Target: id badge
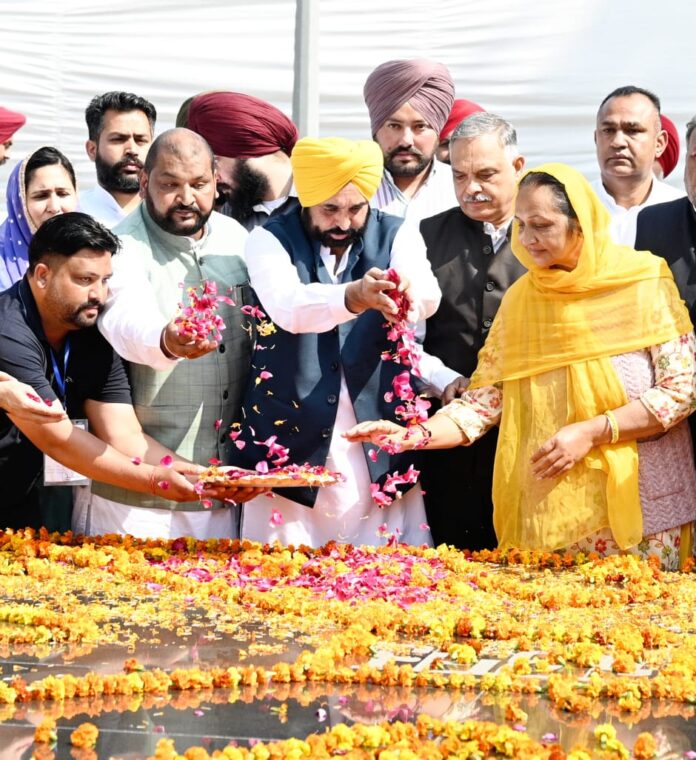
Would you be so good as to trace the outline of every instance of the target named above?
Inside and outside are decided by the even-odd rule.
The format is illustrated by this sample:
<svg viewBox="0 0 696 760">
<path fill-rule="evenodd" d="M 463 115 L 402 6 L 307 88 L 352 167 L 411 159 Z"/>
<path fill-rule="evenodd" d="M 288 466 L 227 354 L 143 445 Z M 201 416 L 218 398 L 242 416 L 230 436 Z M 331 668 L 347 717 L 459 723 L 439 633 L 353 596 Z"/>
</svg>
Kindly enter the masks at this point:
<svg viewBox="0 0 696 760">
<path fill-rule="evenodd" d="M 91 481 L 83 475 L 66 467 L 50 457 L 44 454 L 44 478 L 43 482 L 45 486 L 62 486 L 89 485 Z M 88 419 L 75 419 L 70 421 L 76 426 L 86 431 L 88 430 Z"/>
</svg>

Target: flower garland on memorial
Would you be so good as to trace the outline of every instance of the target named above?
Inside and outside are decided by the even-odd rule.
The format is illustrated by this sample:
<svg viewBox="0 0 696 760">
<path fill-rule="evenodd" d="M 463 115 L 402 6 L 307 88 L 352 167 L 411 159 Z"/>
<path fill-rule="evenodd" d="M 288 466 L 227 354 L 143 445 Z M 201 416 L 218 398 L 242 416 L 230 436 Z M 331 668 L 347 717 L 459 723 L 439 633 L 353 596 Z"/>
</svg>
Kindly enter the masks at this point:
<svg viewBox="0 0 696 760">
<path fill-rule="evenodd" d="M 27 684 L 21 676 L 0 684 L 0 704 L 98 694 L 122 694 L 258 684 L 315 682 L 474 689 L 496 693 L 542 693 L 561 710 L 584 711 L 596 698 L 613 698 L 624 712 L 638 711 L 645 700 L 656 698 L 696 704 L 696 573 L 668 574 L 630 555 L 599 559 L 581 556 L 487 552 L 471 557 L 445 547 L 430 549 L 401 546 L 365 547 L 331 544 L 321 549 L 270 547 L 246 541 L 139 541 L 130 539 L 35 535 L 29 532 L 0 534 L 0 570 L 5 599 L 0 608 L 0 642 L 5 646 L 116 643 L 132 647 L 138 636 L 122 622 L 180 630 L 187 622 L 181 609 L 203 607 L 220 631 L 235 630 L 239 620 L 262 621 L 281 638 L 290 630 L 303 634 L 310 645 L 293 661 L 264 667 L 239 663 L 229 668 L 134 672 L 119 676 L 51 677 Z M 409 641 L 427 642 L 444 652 L 427 671 L 397 663 L 399 648 Z M 508 658 L 530 652 L 493 673 L 475 675 L 445 667 L 445 660 L 467 667 L 486 657 Z M 369 664 L 369 656 L 380 646 L 391 647 L 396 656 L 379 668 Z M 12 602 L 13 597 L 41 599 L 34 604 Z M 100 593 L 91 603 L 84 598 L 97 587 Z"/>
</svg>

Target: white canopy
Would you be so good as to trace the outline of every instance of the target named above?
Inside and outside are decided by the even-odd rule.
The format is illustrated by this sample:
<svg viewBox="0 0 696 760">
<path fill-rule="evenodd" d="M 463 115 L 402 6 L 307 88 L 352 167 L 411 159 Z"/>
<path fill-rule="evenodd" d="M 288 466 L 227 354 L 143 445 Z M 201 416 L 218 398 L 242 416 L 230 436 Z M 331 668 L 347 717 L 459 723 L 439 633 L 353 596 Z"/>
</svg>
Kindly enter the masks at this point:
<svg viewBox="0 0 696 760">
<path fill-rule="evenodd" d="M 514 122 L 529 166 L 551 159 L 572 163 L 592 178 L 598 175 L 593 144 L 594 117 L 600 100 L 617 85 L 634 84 L 652 89 L 662 98 L 663 110 L 678 126 L 683 140 L 685 122 L 696 113 L 696 91 L 693 85 L 694 38 L 696 3 L 686 0 L 611 0 L 439 0 L 430 4 L 419 0 L 313 0 L 312 24 L 317 30 L 316 67 L 306 73 L 319 89 L 319 134 L 360 138 L 370 134 L 362 93 L 363 81 L 375 65 L 392 58 L 431 57 L 450 66 L 459 96 L 470 99 Z M 94 95 L 117 88 L 148 97 L 158 108 L 158 131 L 171 127 L 180 104 L 186 97 L 206 89 L 237 89 L 271 101 L 290 115 L 292 111 L 295 13 L 294 0 L 32 0 L 3 0 L 0 16 L 0 105 L 25 113 L 29 121 L 16 135 L 13 159 L 0 169 L 0 201 L 13 163 L 42 145 L 56 145 L 74 162 L 82 189 L 94 185 L 94 170 L 85 153 L 84 108 Z M 683 158 L 669 181 L 681 187 Z"/>
</svg>

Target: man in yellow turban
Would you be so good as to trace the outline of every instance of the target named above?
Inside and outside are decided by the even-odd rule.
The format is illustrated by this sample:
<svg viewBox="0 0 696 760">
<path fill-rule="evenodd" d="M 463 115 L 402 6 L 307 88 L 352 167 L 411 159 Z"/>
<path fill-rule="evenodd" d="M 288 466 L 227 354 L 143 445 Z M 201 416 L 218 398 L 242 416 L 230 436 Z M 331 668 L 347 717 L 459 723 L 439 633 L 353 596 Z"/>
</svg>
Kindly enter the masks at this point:
<svg viewBox="0 0 696 760">
<path fill-rule="evenodd" d="M 281 461 L 286 455 L 291 463 L 324 465 L 347 476 L 345 482 L 323 489 L 279 489 L 274 500 L 262 495 L 247 503 L 242 514 L 241 536 L 255 540 L 319 546 L 331 540 L 375 544 L 386 531 L 410 543 L 430 542 L 420 486 L 406 486 L 402 498 L 382 511 L 371 499 L 371 483 L 383 483 L 389 473 L 406 470 L 411 462 L 400 454 L 369 456 L 367 447 L 349 443 L 340 435 L 359 420 L 378 418 L 394 419 L 397 401 L 387 401 L 394 379 L 405 367 L 381 360 L 382 353 L 390 348 L 384 323 L 398 311 L 390 294 L 396 286 L 384 274 L 389 267 L 397 270 L 413 301 L 413 321 L 435 313 L 441 294 L 426 257 L 424 243 L 417 230 L 403 230 L 401 219 L 370 209 L 369 202 L 381 180 L 383 160 L 380 148 L 372 141 L 355 142 L 337 138 L 304 138 L 297 143 L 290 157 L 300 208 L 273 218 L 251 232 L 245 252 L 251 282 L 263 313 L 275 324 L 276 332 L 258 337 L 254 367 L 245 393 L 233 464 L 253 469 L 271 448 Z"/>
</svg>

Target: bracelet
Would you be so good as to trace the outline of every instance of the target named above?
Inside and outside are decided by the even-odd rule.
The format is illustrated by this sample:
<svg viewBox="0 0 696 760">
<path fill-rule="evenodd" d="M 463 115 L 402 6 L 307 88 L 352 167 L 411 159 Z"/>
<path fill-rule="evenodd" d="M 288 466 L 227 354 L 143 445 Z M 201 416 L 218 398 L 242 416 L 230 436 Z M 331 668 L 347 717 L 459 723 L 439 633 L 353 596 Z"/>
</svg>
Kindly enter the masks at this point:
<svg viewBox="0 0 696 760">
<path fill-rule="evenodd" d="M 167 345 L 165 336 L 167 327 L 165 326 L 162 331 L 161 334 L 160 346 L 162 351 L 166 358 L 173 360 L 179 358 L 178 356 L 171 352 Z"/>
<path fill-rule="evenodd" d="M 425 428 L 425 427 L 422 423 L 418 423 L 418 427 L 420 430 L 423 437 L 422 441 L 419 443 L 419 447 L 423 447 L 427 446 L 428 441 L 432 438 L 432 432 L 429 428 Z"/>
<path fill-rule="evenodd" d="M 604 411 L 604 415 L 607 419 L 611 432 L 611 438 L 610 443 L 615 444 L 619 441 L 619 428 L 618 423 L 614 414 L 611 410 Z"/>
</svg>

